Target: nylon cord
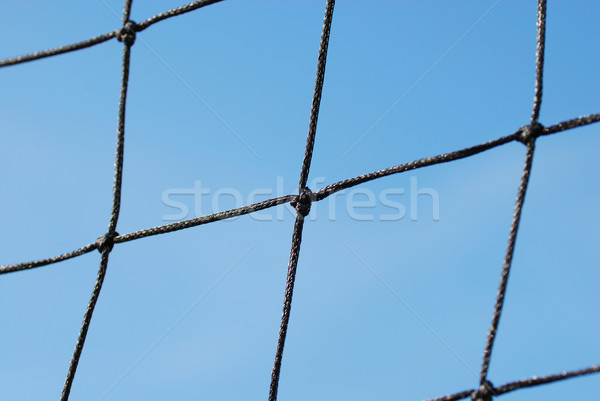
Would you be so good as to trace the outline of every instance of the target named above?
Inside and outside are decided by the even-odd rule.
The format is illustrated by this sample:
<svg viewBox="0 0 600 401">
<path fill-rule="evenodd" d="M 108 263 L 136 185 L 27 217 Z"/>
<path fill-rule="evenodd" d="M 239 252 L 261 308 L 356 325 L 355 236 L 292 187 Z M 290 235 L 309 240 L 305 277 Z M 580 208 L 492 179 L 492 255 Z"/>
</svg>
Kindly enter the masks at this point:
<svg viewBox="0 0 600 401">
<path fill-rule="evenodd" d="M 276 401 L 286 336 L 289 323 L 305 216 L 310 212 L 311 204 L 322 200 L 338 191 L 391 175 L 466 158 L 515 141 L 525 144 L 527 148 L 523 172 L 518 192 L 492 320 L 484 351 L 479 388 L 431 399 L 428 401 L 454 401 L 470 397 L 474 400 L 490 400 L 495 396 L 525 388 L 537 386 L 600 372 L 600 365 L 594 365 L 587 368 L 541 377 L 533 377 L 495 386 L 487 380 L 493 347 L 500 321 L 515 249 L 517 235 L 532 167 L 535 144 L 537 138 L 600 122 L 600 113 L 577 117 L 545 128 L 538 123 L 542 101 L 546 28 L 547 0 L 538 0 L 537 13 L 537 31 L 535 87 L 531 123 L 513 134 L 460 150 L 412 161 L 337 182 L 322 188 L 314 193 L 306 188 L 314 147 L 325 73 L 328 46 L 335 1 L 328 0 L 326 4 L 305 152 L 300 173 L 298 195 L 287 195 L 229 210 L 178 222 L 145 229 L 122 235 L 116 232 L 121 203 L 124 151 L 126 106 L 130 64 L 130 52 L 137 33 L 158 22 L 193 11 L 223 0 L 207 0 L 195 1 L 159 14 L 138 23 L 130 21 L 132 0 L 125 0 L 123 10 L 123 26 L 116 30 L 76 43 L 0 60 L 0 67 L 14 65 L 88 48 L 115 38 L 123 43 L 122 74 L 118 120 L 112 205 L 108 231 L 95 242 L 70 252 L 46 259 L 0 266 L 0 275 L 58 263 L 98 250 L 101 256 L 97 277 L 82 323 L 61 396 L 62 401 L 68 400 L 94 310 L 100 294 L 108 266 L 109 255 L 114 245 L 147 237 L 176 231 L 248 214 L 290 202 L 296 209 L 297 214 L 293 230 L 281 321 L 269 392 L 269 401 Z"/>
</svg>

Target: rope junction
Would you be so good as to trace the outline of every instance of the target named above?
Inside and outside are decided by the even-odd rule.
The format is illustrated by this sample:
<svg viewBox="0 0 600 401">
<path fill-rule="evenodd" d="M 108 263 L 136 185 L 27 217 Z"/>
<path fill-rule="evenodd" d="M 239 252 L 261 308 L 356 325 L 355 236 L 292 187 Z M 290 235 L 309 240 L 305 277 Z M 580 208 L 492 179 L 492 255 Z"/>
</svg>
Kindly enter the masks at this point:
<svg viewBox="0 0 600 401">
<path fill-rule="evenodd" d="M 483 356 L 479 387 L 427 401 L 451 401 L 469 398 L 474 401 L 491 401 L 493 397 L 517 390 L 600 372 L 600 365 L 594 365 L 584 369 L 542 377 L 534 377 L 512 382 L 496 387 L 487 378 L 494 342 L 502 311 L 523 206 L 531 172 L 536 140 L 540 137 L 565 131 L 600 121 L 600 113 L 579 117 L 547 127 L 538 122 L 542 100 L 546 23 L 546 0 L 538 0 L 535 93 L 530 124 L 521 128 L 511 135 L 467 148 L 398 165 L 331 184 L 313 193 L 306 185 L 310 168 L 315 139 L 325 72 L 326 59 L 335 1 L 327 0 L 318 59 L 317 71 L 304 159 L 301 168 L 298 195 L 286 195 L 238 208 L 121 235 L 116 232 L 120 208 L 123 166 L 126 105 L 131 49 L 135 42 L 137 34 L 156 23 L 222 1 L 218 0 L 200 0 L 162 13 L 138 23 L 130 19 L 132 0 L 126 0 L 123 13 L 123 24 L 121 28 L 81 42 L 7 59 L 0 60 L 0 68 L 87 48 L 115 38 L 123 44 L 121 91 L 120 96 L 113 194 L 112 211 L 107 233 L 99 237 L 97 241 L 70 252 L 47 259 L 0 266 L 0 274 L 22 271 L 61 262 L 97 250 L 101 253 L 101 259 L 97 279 L 86 311 L 68 371 L 61 397 L 62 401 L 68 401 L 70 392 L 96 303 L 99 297 L 108 265 L 108 259 L 114 245 L 223 220 L 288 203 L 295 207 L 297 214 L 292 236 L 292 241 L 281 323 L 270 387 L 269 401 L 276 401 L 284 347 L 291 310 L 295 277 L 298 263 L 304 219 L 310 211 L 312 203 L 323 200 L 335 192 L 390 175 L 465 158 L 517 140 L 528 147 L 513 216 L 505 258 L 491 324 Z"/>
</svg>

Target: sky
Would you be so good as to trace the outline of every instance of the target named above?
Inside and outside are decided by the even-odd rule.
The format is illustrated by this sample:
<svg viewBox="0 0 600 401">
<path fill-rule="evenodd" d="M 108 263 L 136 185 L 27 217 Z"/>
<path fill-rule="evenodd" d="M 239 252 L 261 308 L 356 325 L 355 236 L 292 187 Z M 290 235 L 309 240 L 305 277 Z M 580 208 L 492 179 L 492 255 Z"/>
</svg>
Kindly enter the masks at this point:
<svg viewBox="0 0 600 401">
<path fill-rule="evenodd" d="M 466 159 L 375 180 L 314 205 L 305 226 L 279 389 L 279 400 L 421 400 L 476 387 L 525 155 L 523 144 L 511 143 Z M 325 1 L 229 0 L 156 24 L 139 34 L 132 50 L 127 110 L 122 205 L 117 231 L 122 234 L 296 192 L 306 139 Z M 335 6 L 318 128 L 309 182 L 313 190 L 346 178 L 470 146 L 510 134 L 529 122 L 534 94 L 536 1 L 375 1 L 339 0 Z M 110 255 L 108 270 L 71 393 L 71 400 L 201 400 L 266 399 L 279 328 L 294 214 L 284 206 L 268 211 L 117 245 Z M 0 69 L 0 265 L 52 257 L 91 243 L 106 231 L 110 215 L 122 45 L 115 39 L 81 51 Z M 600 362 L 600 251 L 599 124 L 538 139 L 505 304 L 488 377 L 495 384 L 583 368 Z M 66 262 L 0 276 L 0 400 L 58 399 L 101 258 L 96 251 Z M 547 125 L 600 111 L 599 3 L 592 0 L 550 1 L 548 5 L 545 77 L 540 122 Z M 0 59 L 83 40 L 119 28 L 122 4 L 116 0 L 61 1 L 3 1 L 0 9 Z M 505 394 L 502 400 L 594 400 L 600 380 L 596 375 Z M 134 1 L 131 18 L 137 22 L 184 3 L 180 0 Z"/>
</svg>

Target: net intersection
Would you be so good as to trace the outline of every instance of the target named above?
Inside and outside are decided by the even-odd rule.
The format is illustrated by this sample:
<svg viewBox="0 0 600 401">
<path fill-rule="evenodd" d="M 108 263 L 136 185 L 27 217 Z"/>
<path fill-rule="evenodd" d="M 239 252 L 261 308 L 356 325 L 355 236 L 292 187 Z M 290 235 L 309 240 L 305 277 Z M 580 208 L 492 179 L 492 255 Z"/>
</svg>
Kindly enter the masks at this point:
<svg viewBox="0 0 600 401">
<path fill-rule="evenodd" d="M 327 0 L 318 57 L 315 85 L 304 157 L 300 172 L 298 195 L 287 195 L 225 211 L 120 235 L 116 231 L 120 208 L 123 170 L 126 104 L 130 68 L 131 50 L 137 34 L 155 23 L 199 9 L 223 0 L 200 0 L 162 13 L 138 23 L 130 19 L 132 0 L 125 0 L 123 12 L 123 25 L 118 29 L 81 42 L 11 58 L 0 60 L 0 68 L 87 48 L 115 38 L 123 44 L 121 89 L 119 104 L 112 206 L 107 232 L 93 242 L 73 251 L 43 260 L 0 266 L 0 274 L 22 271 L 61 262 L 97 250 L 101 255 L 97 278 L 82 323 L 61 396 L 62 401 L 68 400 L 96 303 L 99 297 L 107 270 L 109 257 L 114 245 L 147 237 L 176 231 L 248 214 L 287 203 L 295 207 L 296 217 L 293 231 L 281 322 L 269 392 L 269 401 L 276 401 L 285 342 L 292 305 L 294 285 L 298 265 L 304 220 L 310 211 L 312 203 L 323 200 L 335 192 L 390 175 L 466 158 L 515 141 L 526 145 L 527 151 L 510 229 L 509 238 L 491 323 L 483 356 L 479 387 L 454 394 L 436 398 L 427 401 L 450 401 L 464 399 L 469 397 L 473 400 L 490 401 L 492 397 L 521 389 L 600 372 L 600 365 L 594 365 L 583 369 L 541 377 L 533 377 L 495 386 L 487 379 L 494 342 L 497 333 L 507 287 L 523 207 L 533 164 L 536 140 L 541 137 L 600 122 L 600 113 L 579 117 L 547 127 L 538 122 L 542 103 L 547 0 L 538 0 L 535 90 L 530 124 L 522 127 L 513 134 L 460 150 L 416 160 L 334 183 L 313 192 L 306 187 L 315 142 L 321 97 L 323 89 L 328 46 L 335 4 L 335 0 Z"/>
</svg>

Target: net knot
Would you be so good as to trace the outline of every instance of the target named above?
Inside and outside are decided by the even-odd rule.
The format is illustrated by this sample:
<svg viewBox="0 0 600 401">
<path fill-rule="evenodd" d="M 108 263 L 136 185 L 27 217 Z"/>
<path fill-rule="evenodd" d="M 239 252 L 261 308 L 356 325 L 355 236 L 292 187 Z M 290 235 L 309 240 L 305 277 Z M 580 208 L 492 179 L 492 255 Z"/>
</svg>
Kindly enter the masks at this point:
<svg viewBox="0 0 600 401">
<path fill-rule="evenodd" d="M 116 231 L 111 233 L 110 232 L 103 235 L 98 238 L 95 244 L 99 252 L 102 253 L 106 251 L 110 252 L 112 249 L 114 245 L 114 241 L 115 237 L 119 236 L 119 235 Z"/>
<path fill-rule="evenodd" d="M 479 390 L 472 393 L 470 398 L 474 401 L 492 401 L 492 397 L 495 393 L 493 384 L 489 381 L 486 380 L 485 382 L 481 384 Z"/>
<path fill-rule="evenodd" d="M 531 124 L 520 128 L 518 137 L 517 138 L 518 141 L 526 145 L 533 141 L 542 134 L 544 130 L 544 126 L 537 122 Z"/>
<path fill-rule="evenodd" d="M 136 23 L 132 20 L 128 20 L 119 31 L 116 36 L 117 40 L 124 43 L 127 46 L 132 46 L 134 43 L 136 38 L 136 34 L 138 27 Z"/>
<path fill-rule="evenodd" d="M 305 187 L 300 190 L 299 195 L 290 203 L 296 210 L 298 214 L 304 217 L 308 215 L 310 211 L 312 202 L 316 200 L 316 198 L 314 194 L 309 188 Z"/>
</svg>

